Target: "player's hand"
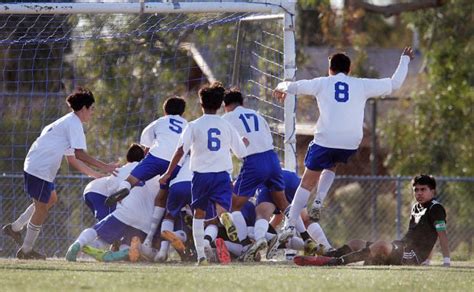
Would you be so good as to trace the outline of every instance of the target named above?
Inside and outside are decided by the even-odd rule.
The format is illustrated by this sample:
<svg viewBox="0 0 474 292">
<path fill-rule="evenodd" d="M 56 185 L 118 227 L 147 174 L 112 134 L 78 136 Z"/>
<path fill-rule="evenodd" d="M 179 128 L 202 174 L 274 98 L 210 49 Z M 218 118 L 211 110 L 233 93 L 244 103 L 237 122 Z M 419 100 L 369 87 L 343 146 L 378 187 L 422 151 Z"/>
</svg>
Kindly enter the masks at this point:
<svg viewBox="0 0 474 292">
<path fill-rule="evenodd" d="M 410 46 L 406 46 L 408 47 L 405 47 L 403 52 L 402 55 L 402 56 L 406 56 L 405 55 L 409 57 L 411 61 L 412 60 L 413 60 L 415 56 L 415 54 L 413 50 Z"/>
<path fill-rule="evenodd" d="M 110 174 L 117 176 L 118 173 L 117 168 L 121 167 L 119 163 L 109 163 L 105 165 L 104 171 L 105 171 Z"/>
<path fill-rule="evenodd" d="M 279 101 L 282 102 L 284 101 L 286 97 L 286 93 L 282 91 L 278 90 L 274 90 L 272 94 L 274 98 L 275 98 Z"/>
<path fill-rule="evenodd" d="M 163 174 L 159 180 L 159 183 L 162 185 L 168 184 L 167 183 L 171 176 L 171 175 L 166 172 L 167 173 Z"/>
<path fill-rule="evenodd" d="M 246 147 L 248 147 L 250 143 L 248 139 L 246 137 L 242 137 L 242 141 Z"/>
</svg>

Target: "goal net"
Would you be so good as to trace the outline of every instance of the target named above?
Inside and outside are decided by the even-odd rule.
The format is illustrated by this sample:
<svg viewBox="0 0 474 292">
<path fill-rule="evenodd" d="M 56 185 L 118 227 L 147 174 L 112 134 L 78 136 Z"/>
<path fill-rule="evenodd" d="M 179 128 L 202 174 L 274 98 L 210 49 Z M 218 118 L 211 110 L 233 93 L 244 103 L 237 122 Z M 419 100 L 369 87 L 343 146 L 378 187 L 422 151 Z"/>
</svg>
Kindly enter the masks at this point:
<svg viewBox="0 0 474 292">
<path fill-rule="evenodd" d="M 185 97 L 187 104 L 185 116 L 189 121 L 200 115 L 197 91 L 201 85 L 217 80 L 227 87 L 238 86 L 246 96 L 246 105 L 260 112 L 271 126 L 276 148 L 282 161 L 294 161 L 294 152 L 288 151 L 289 132 L 285 139 L 285 107 L 271 98 L 271 90 L 285 77 L 285 50 L 294 50 L 294 46 L 285 47 L 285 25 L 285 11 L 280 5 L 245 2 L 192 2 L 148 3 L 129 3 L 7 4 L 0 17 L 1 122 L 0 127 L 0 204 L 2 225 L 16 219 L 31 202 L 23 189 L 23 162 L 29 148 L 43 127 L 69 112 L 64 98 L 77 86 L 87 87 L 95 94 L 96 108 L 93 120 L 85 126 L 89 153 L 105 161 L 116 161 L 124 157 L 129 144 L 139 141 L 140 134 L 146 125 L 163 114 L 161 108 L 163 101 L 170 96 L 177 95 Z M 83 229 L 94 224 L 93 217 L 82 201 L 82 191 L 90 179 L 76 173 L 64 161 L 55 183 L 60 199 L 49 215 L 36 246 L 49 256 L 63 256 L 67 247 Z M 12 256 L 17 248 L 12 241 L 0 235 L 3 245 L 2 256 Z"/>
</svg>

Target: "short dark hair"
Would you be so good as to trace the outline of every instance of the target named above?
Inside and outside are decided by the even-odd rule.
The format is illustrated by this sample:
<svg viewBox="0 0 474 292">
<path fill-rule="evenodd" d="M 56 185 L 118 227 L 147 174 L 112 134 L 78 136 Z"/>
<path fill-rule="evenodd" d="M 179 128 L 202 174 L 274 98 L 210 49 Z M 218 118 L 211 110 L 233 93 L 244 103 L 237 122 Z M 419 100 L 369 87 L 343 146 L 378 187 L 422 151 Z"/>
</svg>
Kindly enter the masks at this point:
<svg viewBox="0 0 474 292">
<path fill-rule="evenodd" d="M 342 53 L 335 53 L 329 57 L 329 64 L 330 62 L 329 68 L 335 73 L 343 73 L 348 74 L 350 70 L 351 65 L 351 61 L 349 57 L 346 54 Z"/>
<path fill-rule="evenodd" d="M 173 96 L 175 97 L 170 97 L 166 99 L 163 105 L 163 110 L 166 114 L 171 115 L 181 115 L 184 113 L 186 105 L 186 101 L 182 98 L 178 96 Z"/>
<path fill-rule="evenodd" d="M 419 185 L 427 185 L 430 189 L 435 190 L 436 188 L 436 181 L 434 177 L 430 175 L 421 174 L 416 176 L 415 176 L 412 181 L 412 186 Z"/>
<path fill-rule="evenodd" d="M 201 87 L 198 92 L 200 99 L 201 104 L 204 109 L 213 110 L 217 110 L 222 106 L 225 90 L 221 82 L 216 81 L 211 84 Z"/>
<path fill-rule="evenodd" d="M 88 109 L 95 101 L 93 94 L 89 89 L 80 87 L 78 87 L 74 90 L 75 91 L 68 96 L 67 95 L 66 101 L 71 108 L 75 111 L 81 110 L 85 105 Z"/>
<path fill-rule="evenodd" d="M 231 104 L 234 104 L 243 105 L 243 96 L 239 89 L 234 87 L 235 88 L 230 88 L 229 90 L 225 92 L 224 99 L 224 104 L 227 106 Z"/>
<path fill-rule="evenodd" d="M 144 150 L 142 146 L 136 143 L 132 143 L 134 144 L 131 144 L 127 152 L 126 156 L 127 162 L 138 162 L 142 160 L 144 158 L 145 154 Z"/>
</svg>

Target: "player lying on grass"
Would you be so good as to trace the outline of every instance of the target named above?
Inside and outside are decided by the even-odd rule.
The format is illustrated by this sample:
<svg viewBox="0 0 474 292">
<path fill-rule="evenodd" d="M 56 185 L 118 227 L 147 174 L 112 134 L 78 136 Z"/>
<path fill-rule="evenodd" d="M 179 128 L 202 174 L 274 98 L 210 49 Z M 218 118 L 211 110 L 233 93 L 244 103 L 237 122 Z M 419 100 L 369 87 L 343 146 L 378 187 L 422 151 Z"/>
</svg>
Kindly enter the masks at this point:
<svg viewBox="0 0 474 292">
<path fill-rule="evenodd" d="M 129 175 L 132 170 L 144 157 L 144 149 L 138 144 L 132 144 L 127 151 L 126 157 L 127 163 L 123 166 L 117 169 L 116 174 L 105 177 L 98 178 L 90 182 L 85 188 L 83 194 L 84 201 L 91 211 L 97 221 L 100 221 L 115 210 L 115 204 L 111 206 L 105 205 L 105 200 L 118 189 L 119 183 Z"/>
<path fill-rule="evenodd" d="M 295 257 L 294 261 L 299 265 L 344 265 L 356 262 L 363 261 L 367 264 L 376 265 L 420 265 L 428 258 L 438 238 L 439 240 L 443 257 L 443 266 L 450 266 L 450 257 L 446 227 L 446 213 L 444 207 L 434 198 L 436 193 L 436 181 L 432 176 L 424 175 L 419 175 L 413 178 L 412 183 L 413 191 L 416 202 L 412 207 L 408 231 L 402 239 L 390 242 L 382 240 L 378 240 L 372 243 L 361 240 L 352 240 L 347 244 L 337 250 L 327 253 L 325 257 Z"/>
</svg>

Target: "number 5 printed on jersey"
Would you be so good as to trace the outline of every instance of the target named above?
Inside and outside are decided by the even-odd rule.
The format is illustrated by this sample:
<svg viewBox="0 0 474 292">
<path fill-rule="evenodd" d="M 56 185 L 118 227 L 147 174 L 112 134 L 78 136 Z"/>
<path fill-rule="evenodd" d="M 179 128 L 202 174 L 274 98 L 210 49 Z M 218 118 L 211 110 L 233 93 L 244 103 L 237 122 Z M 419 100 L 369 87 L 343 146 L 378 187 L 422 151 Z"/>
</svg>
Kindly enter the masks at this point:
<svg viewBox="0 0 474 292">
<path fill-rule="evenodd" d="M 174 132 L 178 134 L 181 134 L 183 130 L 183 126 L 182 128 L 183 122 L 175 119 L 170 118 L 172 119 L 168 120 L 170 121 L 170 124 L 169 129 Z"/>
<path fill-rule="evenodd" d="M 211 151 L 217 151 L 219 150 L 221 146 L 221 142 L 218 138 L 217 135 L 218 137 L 221 133 L 221 131 L 219 129 L 215 128 L 210 128 L 208 131 L 208 149 Z"/>
<path fill-rule="evenodd" d="M 336 82 L 335 85 L 335 100 L 338 102 L 347 102 L 349 99 L 349 87 L 347 83 L 343 82 Z"/>
</svg>

